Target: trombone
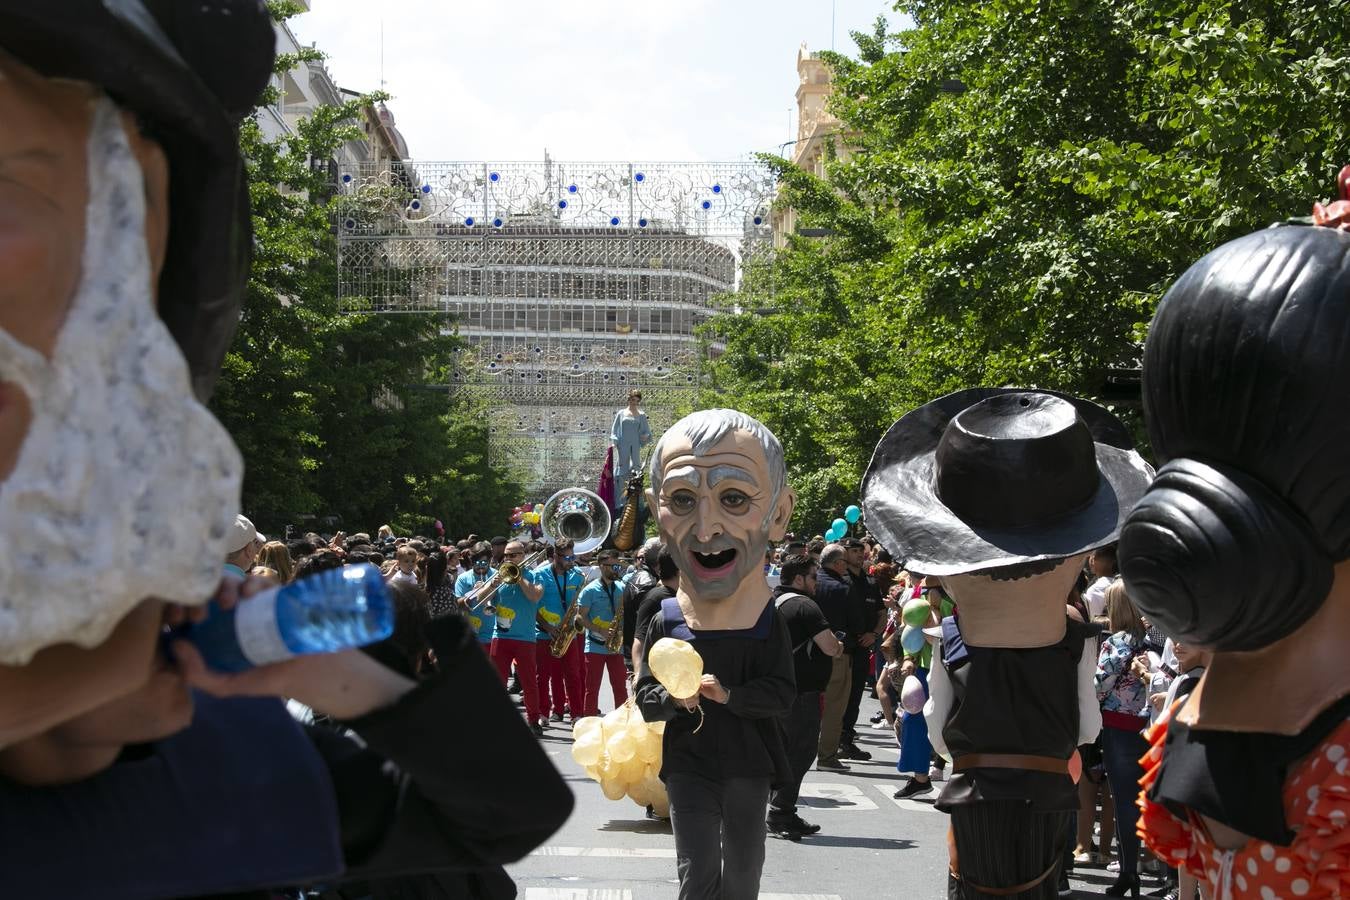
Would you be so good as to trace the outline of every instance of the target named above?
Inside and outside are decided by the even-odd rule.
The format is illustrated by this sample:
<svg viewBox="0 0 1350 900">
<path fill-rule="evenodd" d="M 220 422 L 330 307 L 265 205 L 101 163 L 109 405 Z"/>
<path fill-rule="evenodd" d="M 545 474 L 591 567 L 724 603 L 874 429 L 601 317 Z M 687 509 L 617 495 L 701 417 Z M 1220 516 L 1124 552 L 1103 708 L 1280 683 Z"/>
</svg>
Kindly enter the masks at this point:
<svg viewBox="0 0 1350 900">
<path fill-rule="evenodd" d="M 503 585 L 514 585 L 519 583 L 525 571 L 538 565 L 546 556 L 546 550 L 540 550 L 530 555 L 520 564 L 505 562 L 498 568 L 492 577 L 475 588 L 472 594 L 476 599 L 470 608 L 476 610 L 493 599 Z"/>
</svg>

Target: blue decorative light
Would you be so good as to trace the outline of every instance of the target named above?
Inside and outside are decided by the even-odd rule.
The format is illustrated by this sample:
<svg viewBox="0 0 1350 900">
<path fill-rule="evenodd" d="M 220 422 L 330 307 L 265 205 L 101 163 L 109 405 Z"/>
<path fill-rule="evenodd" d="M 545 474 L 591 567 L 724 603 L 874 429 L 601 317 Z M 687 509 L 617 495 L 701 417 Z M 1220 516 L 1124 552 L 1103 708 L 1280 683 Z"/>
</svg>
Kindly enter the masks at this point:
<svg viewBox="0 0 1350 900">
<path fill-rule="evenodd" d="M 353 181 L 352 175 L 348 173 L 344 173 L 341 177 L 342 182 L 345 184 L 349 184 Z"/>
<path fill-rule="evenodd" d="M 499 218 L 494 218 L 493 223 L 494 227 L 499 228 L 503 227 L 503 220 Z"/>
<path fill-rule="evenodd" d="M 762 224 L 763 220 L 761 216 L 754 216 L 753 223 L 758 226 Z"/>
<path fill-rule="evenodd" d="M 357 223 L 353 218 L 349 218 L 344 221 L 344 226 L 349 230 L 353 230 L 357 227 Z"/>
<path fill-rule="evenodd" d="M 432 187 L 428 184 L 424 184 L 421 188 L 422 193 L 427 194 L 431 193 Z"/>
<path fill-rule="evenodd" d="M 621 219 L 616 216 L 611 218 L 610 222 L 611 226 L 616 226 L 620 225 Z"/>
<path fill-rule="evenodd" d="M 561 209 L 566 209 L 568 204 L 566 200 L 558 200 L 558 207 Z"/>
<path fill-rule="evenodd" d="M 567 189 L 569 193 L 573 194 L 577 193 L 578 187 L 574 184 L 570 184 Z"/>
<path fill-rule="evenodd" d="M 645 218 L 640 218 L 638 223 L 640 228 L 646 228 L 648 224 L 648 220 Z"/>
<path fill-rule="evenodd" d="M 708 200 L 704 200 L 701 204 L 702 209 L 706 210 L 710 210 L 712 203 Z"/>
<path fill-rule="evenodd" d="M 720 184 L 714 184 L 711 189 L 714 194 L 720 194 L 722 190 Z"/>
<path fill-rule="evenodd" d="M 499 181 L 500 177 L 499 173 L 495 172 L 491 172 L 489 175 L 489 179 L 491 182 L 495 182 Z"/>
<path fill-rule="evenodd" d="M 420 201 L 414 200 L 409 205 L 411 210 L 415 212 L 421 210 L 421 205 Z"/>
<path fill-rule="evenodd" d="M 474 220 L 473 217 L 467 217 L 465 220 L 465 225 L 471 228 L 474 224 Z"/>
<path fill-rule="evenodd" d="M 643 182 L 645 179 L 645 175 L 641 172 L 637 172 L 634 177 L 636 182 Z"/>
</svg>

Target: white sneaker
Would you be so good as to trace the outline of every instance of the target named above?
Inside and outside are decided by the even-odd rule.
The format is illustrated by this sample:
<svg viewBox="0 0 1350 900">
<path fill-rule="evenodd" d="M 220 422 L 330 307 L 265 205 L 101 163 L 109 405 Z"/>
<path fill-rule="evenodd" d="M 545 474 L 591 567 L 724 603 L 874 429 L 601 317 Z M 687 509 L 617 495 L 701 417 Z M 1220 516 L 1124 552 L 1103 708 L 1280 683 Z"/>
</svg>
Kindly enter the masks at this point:
<svg viewBox="0 0 1350 900">
<path fill-rule="evenodd" d="M 879 721 L 871 724 L 871 728 L 875 730 L 879 730 L 888 728 L 893 727 L 883 719 Z"/>
<path fill-rule="evenodd" d="M 1120 863 L 1118 859 L 1117 860 L 1113 860 L 1107 864 L 1106 869 L 1108 872 L 1117 873 L 1120 871 Z"/>
</svg>

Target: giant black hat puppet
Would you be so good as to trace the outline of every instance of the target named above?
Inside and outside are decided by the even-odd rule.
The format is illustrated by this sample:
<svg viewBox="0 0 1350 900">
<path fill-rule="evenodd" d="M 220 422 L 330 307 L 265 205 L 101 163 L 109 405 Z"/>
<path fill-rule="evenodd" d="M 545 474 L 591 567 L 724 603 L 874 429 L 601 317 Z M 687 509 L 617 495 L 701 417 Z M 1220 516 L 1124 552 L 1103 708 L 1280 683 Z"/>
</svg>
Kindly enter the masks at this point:
<svg viewBox="0 0 1350 900">
<path fill-rule="evenodd" d="M 1073 772 L 1076 746 L 1093 740 L 1102 725 L 1093 682 L 1096 658 L 1095 629 L 1067 614 L 1066 599 L 1087 552 L 1115 541 L 1123 519 L 1148 486 L 1152 471 L 1132 448 L 1124 426 L 1107 411 L 1085 400 L 1044 391 L 979 388 L 940 397 L 899 419 L 879 443 L 861 487 L 868 525 L 889 551 L 913 569 L 940 576 L 958 611 L 931 634 L 940 648 L 929 676 L 931 696 L 924 710 L 933 747 L 954 760 L 953 771 L 936 804 L 953 817 L 949 896 L 1055 898 L 1069 824 L 1078 804 Z"/>
<path fill-rule="evenodd" d="M 1142 802 L 1147 843 L 1231 895 L 1342 896 L 1350 892 L 1350 866 L 1344 849 L 1349 803 L 1350 707 L 1350 406 L 1350 234 L 1344 230 L 1349 168 L 1342 173 L 1342 202 L 1315 211 L 1319 225 L 1288 224 L 1261 231 L 1220 246 L 1187 270 L 1162 299 L 1146 343 L 1143 378 L 1146 422 L 1160 461 L 1159 477 L 1123 527 L 1119 557 L 1126 584 L 1142 611 L 1180 642 L 1216 651 L 1200 684 L 1152 736 L 1156 749 Z"/>
<path fill-rule="evenodd" d="M 261 0 L 64 0 L 58 3 L 0 0 L 0 534 L 7 548 L 0 560 L 0 665 L 22 665 L 44 647 L 68 640 L 89 648 L 103 641 L 122 616 L 148 596 L 186 603 L 203 603 L 219 579 L 226 529 L 238 511 L 241 464 L 238 451 L 201 402 L 208 395 L 237 322 L 252 249 L 247 190 L 237 132 L 270 77 L 276 33 Z"/>
</svg>

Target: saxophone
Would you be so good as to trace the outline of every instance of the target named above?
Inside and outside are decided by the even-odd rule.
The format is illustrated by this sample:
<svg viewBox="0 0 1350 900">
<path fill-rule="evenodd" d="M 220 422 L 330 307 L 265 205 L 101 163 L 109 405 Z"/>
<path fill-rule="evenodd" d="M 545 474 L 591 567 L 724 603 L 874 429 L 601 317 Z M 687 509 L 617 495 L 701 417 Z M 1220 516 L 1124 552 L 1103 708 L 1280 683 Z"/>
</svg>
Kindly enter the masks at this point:
<svg viewBox="0 0 1350 900">
<path fill-rule="evenodd" d="M 620 551 L 631 551 L 639 541 L 636 532 L 644 478 L 643 469 L 641 465 L 635 474 L 628 478 L 625 489 L 624 506 L 612 540 L 613 546 Z"/>
<path fill-rule="evenodd" d="M 624 599 L 627 595 L 627 586 L 620 593 L 618 600 L 615 604 L 614 616 L 610 624 L 605 643 L 606 649 L 611 653 L 618 653 L 622 650 L 624 610 Z"/>
<path fill-rule="evenodd" d="M 554 658 L 561 658 L 566 654 L 572 642 L 584 629 L 584 623 L 580 614 L 579 597 L 575 597 L 567 609 L 558 627 L 557 633 L 550 641 L 549 651 Z"/>
</svg>

